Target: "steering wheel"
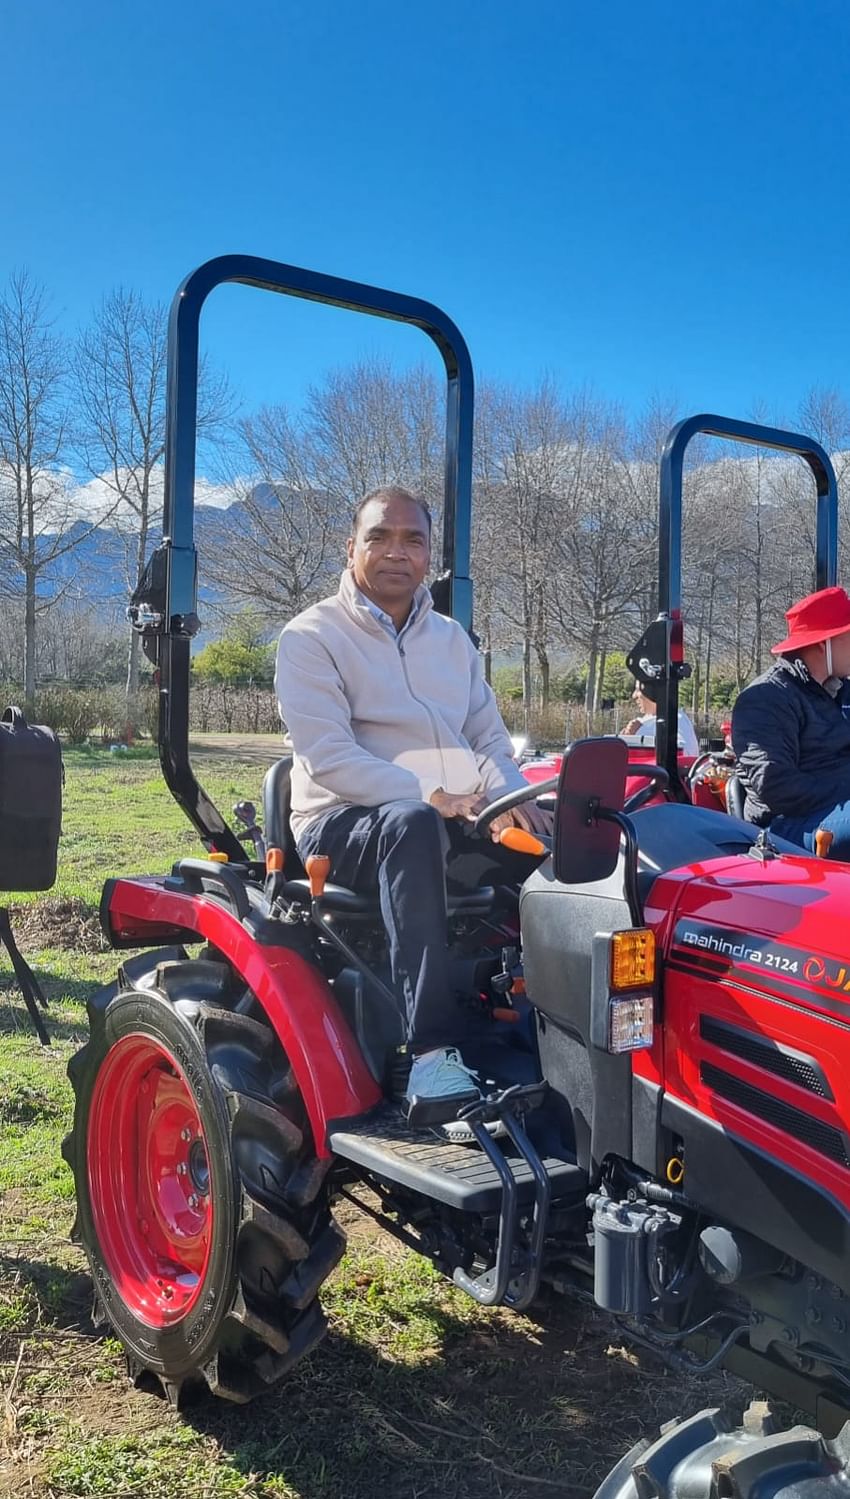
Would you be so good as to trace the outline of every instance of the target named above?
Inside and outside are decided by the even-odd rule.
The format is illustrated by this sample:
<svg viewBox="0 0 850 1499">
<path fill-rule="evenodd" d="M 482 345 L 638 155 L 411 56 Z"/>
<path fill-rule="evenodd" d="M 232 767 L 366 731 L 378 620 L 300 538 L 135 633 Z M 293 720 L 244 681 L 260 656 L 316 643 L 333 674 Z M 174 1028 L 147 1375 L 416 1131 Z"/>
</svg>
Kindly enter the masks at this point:
<svg viewBox="0 0 850 1499">
<path fill-rule="evenodd" d="M 473 835 L 480 836 L 494 819 L 501 814 L 529 801 L 557 790 L 559 776 L 556 775 L 542 782 L 530 783 L 526 786 L 505 794 L 487 806 L 476 818 L 471 829 Z"/>
<path fill-rule="evenodd" d="M 633 768 L 635 773 L 648 779 L 648 784 L 642 787 L 625 800 L 622 810 L 625 814 L 630 814 L 644 806 L 659 791 L 665 790 L 669 785 L 669 773 L 657 763 Z"/>
</svg>

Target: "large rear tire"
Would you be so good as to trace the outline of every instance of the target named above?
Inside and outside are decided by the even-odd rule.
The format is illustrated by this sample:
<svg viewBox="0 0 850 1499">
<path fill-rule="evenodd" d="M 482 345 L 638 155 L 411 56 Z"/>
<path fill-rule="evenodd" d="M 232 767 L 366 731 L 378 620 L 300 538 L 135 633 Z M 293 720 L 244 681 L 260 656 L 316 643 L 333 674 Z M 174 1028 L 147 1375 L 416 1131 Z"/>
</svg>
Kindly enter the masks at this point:
<svg viewBox="0 0 850 1499">
<path fill-rule="evenodd" d="M 330 1216 L 326 1179 L 328 1162 L 317 1158 L 297 1081 L 271 1028 L 225 962 L 202 959 L 165 962 L 103 991 L 89 1004 L 90 1040 L 68 1065 L 76 1101 L 74 1123 L 62 1150 L 75 1175 L 77 1211 L 73 1234 L 86 1250 L 94 1284 L 96 1321 L 108 1321 L 125 1347 L 130 1375 L 139 1383 L 154 1375 L 174 1404 L 203 1384 L 218 1396 L 243 1403 L 268 1390 L 319 1341 L 327 1327 L 317 1293 L 343 1253 L 346 1240 Z"/>
<path fill-rule="evenodd" d="M 643 1440 L 626 1455 L 599 1486 L 593 1499 L 766 1499 L 813 1499 L 817 1496 L 840 1498 L 846 1494 L 850 1472 L 850 1423 L 830 1442 L 810 1427 L 799 1426 L 784 1430 L 775 1423 L 765 1402 L 753 1402 L 742 1417 L 718 1408 L 707 1409 L 685 1421 L 669 1423 L 654 1442 Z"/>
</svg>

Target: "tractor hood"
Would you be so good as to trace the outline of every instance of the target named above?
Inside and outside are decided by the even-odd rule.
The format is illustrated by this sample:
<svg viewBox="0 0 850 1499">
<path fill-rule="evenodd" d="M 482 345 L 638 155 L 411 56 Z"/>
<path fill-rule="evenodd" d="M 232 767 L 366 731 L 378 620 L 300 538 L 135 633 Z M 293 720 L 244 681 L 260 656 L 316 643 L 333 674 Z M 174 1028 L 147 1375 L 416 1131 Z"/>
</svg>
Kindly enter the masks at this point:
<svg viewBox="0 0 850 1499">
<path fill-rule="evenodd" d="M 646 920 L 654 927 L 667 958 L 703 965 L 717 976 L 727 976 L 750 987 L 765 988 L 850 1021 L 850 866 L 787 853 L 764 860 L 755 851 L 671 870 L 655 880 L 646 903 Z"/>
</svg>

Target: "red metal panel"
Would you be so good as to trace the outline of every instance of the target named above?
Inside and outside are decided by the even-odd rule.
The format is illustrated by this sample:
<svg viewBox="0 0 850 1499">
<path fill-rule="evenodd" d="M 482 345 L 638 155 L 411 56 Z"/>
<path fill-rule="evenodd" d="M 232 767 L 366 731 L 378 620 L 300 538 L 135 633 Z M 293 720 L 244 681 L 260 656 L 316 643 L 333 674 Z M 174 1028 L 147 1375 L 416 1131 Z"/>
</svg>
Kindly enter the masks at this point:
<svg viewBox="0 0 850 1499">
<path fill-rule="evenodd" d="M 768 860 L 738 857 L 674 872 L 656 881 L 646 919 L 655 926 L 665 953 L 662 999 L 664 1085 L 667 1092 L 820 1185 L 850 1208 L 850 1168 L 807 1141 L 805 1120 L 827 1126 L 850 1144 L 850 868 L 800 855 Z M 706 1016 L 809 1057 L 826 1080 L 832 1099 L 709 1041 L 700 1034 L 700 1016 Z M 700 1074 L 704 1064 L 717 1068 L 783 1106 L 799 1111 L 800 1128 L 778 1126 L 747 1106 L 721 1096 Z"/>
<path fill-rule="evenodd" d="M 164 889 L 162 881 L 154 878 L 116 879 L 109 905 L 109 922 L 116 934 L 139 935 L 148 926 L 195 931 L 224 954 L 259 1000 L 292 1065 L 307 1108 L 318 1155 L 327 1157 L 326 1134 L 330 1120 L 357 1116 L 377 1104 L 382 1096 L 321 972 L 292 950 L 257 943 L 236 917 L 215 900 Z"/>
</svg>

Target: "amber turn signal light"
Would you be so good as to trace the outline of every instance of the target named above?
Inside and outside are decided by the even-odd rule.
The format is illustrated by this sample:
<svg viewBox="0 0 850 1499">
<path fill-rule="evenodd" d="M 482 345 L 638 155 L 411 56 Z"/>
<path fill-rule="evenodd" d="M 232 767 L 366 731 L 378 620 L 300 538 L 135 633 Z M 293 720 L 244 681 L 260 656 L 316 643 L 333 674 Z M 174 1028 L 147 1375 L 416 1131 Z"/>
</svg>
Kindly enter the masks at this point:
<svg viewBox="0 0 850 1499">
<path fill-rule="evenodd" d="M 614 933 L 611 938 L 610 983 L 611 990 L 615 992 L 653 985 L 655 977 L 656 950 L 654 933 L 649 928 L 637 928 Z"/>
</svg>

